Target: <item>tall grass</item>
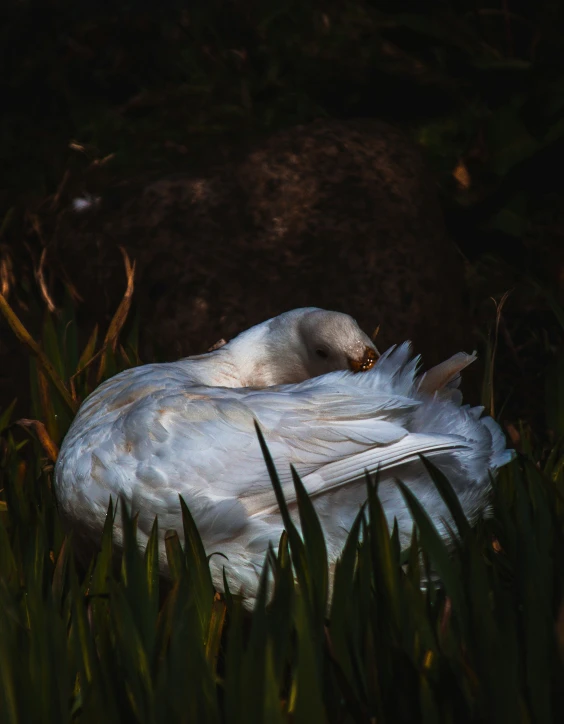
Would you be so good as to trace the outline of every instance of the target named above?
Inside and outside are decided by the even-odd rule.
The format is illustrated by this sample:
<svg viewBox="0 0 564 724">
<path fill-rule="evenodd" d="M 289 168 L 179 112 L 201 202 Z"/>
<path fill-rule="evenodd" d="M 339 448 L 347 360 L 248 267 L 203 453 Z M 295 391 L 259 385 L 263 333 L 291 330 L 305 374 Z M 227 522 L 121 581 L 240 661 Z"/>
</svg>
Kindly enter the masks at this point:
<svg viewBox="0 0 564 724">
<path fill-rule="evenodd" d="M 61 526 L 52 481 L 54 456 L 78 403 L 102 379 L 135 362 L 135 335 L 120 344 L 119 337 L 127 311 L 122 305 L 98 349 L 96 331 L 80 350 L 70 308 L 58 317 L 47 314 L 36 350 L 25 337 L 32 356 L 33 419 L 18 425 L 7 409 L 0 419 L 0 722 L 224 722 L 228 723 L 395 722 L 547 722 L 564 720 L 564 446 L 561 439 L 540 452 L 523 426 L 520 455 L 493 483 L 493 517 L 471 529 L 447 480 L 428 462 L 430 472 L 456 523 L 460 539 L 449 551 L 411 491 L 399 483 L 415 522 L 411 548 L 402 552 L 396 528 L 390 535 L 378 496 L 377 481 L 367 478 L 367 500 L 350 532 L 329 591 L 329 569 L 321 525 L 297 473 L 294 477 L 303 537 L 289 518 L 277 475 L 262 437 L 261 442 L 286 527 L 276 554 L 268 552 L 254 611 L 249 615 L 227 585 L 224 596 L 214 593 L 204 549 L 188 509 L 184 506 L 183 546 L 177 532 L 166 533 L 166 550 L 173 581 L 162 581 L 158 565 L 158 520 L 144 553 L 137 548 L 134 522 L 123 508 L 124 545 L 119 566 L 114 565 L 111 507 L 100 547 L 87 571 L 76 568 L 72 540 Z M 561 364 L 549 369 L 547 379 L 555 393 L 547 396 L 547 414 L 556 431 L 562 431 L 564 370 Z M 269 574 L 275 582 L 271 598 L 268 589 Z M 440 573 L 441 584 L 435 582 L 430 569 Z M 427 573 L 428 583 L 423 591 L 419 580 Z"/>
</svg>

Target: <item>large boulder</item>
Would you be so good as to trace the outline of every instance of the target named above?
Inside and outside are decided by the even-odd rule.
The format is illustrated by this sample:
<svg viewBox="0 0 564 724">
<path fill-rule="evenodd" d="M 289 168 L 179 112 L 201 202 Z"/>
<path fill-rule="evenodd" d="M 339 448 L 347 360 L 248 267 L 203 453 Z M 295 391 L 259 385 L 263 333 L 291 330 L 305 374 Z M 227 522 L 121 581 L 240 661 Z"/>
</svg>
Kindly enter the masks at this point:
<svg viewBox="0 0 564 724">
<path fill-rule="evenodd" d="M 125 285 L 120 245 L 137 263 L 135 299 L 141 314 L 141 359 L 170 359 L 201 352 L 221 338 L 228 338 L 262 320 L 298 306 L 318 306 L 350 313 L 370 335 L 380 324 L 379 348 L 410 338 L 429 364 L 472 345 L 464 299 L 464 267 L 458 252 L 445 233 L 435 185 L 424 166 L 419 150 L 397 129 L 373 120 L 320 121 L 279 132 L 247 149 L 238 148 L 226 159 L 197 173 L 193 171 L 148 181 L 135 179 L 103 184 L 95 192 L 101 200 L 84 213 L 73 212 L 69 195 L 65 213 L 58 212 L 50 233 L 48 218 L 44 220 L 43 240 L 48 242 L 46 266 L 71 280 L 84 300 L 79 306 L 82 330 L 89 332 L 96 320 L 106 325 L 122 296 Z M 11 345 L 4 345 L 12 361 L 22 366 Z M 6 378 L 8 397 L 14 385 Z"/>
<path fill-rule="evenodd" d="M 425 168 L 418 150 L 399 130 L 375 121 L 320 121 L 282 131 L 253 147 L 244 157 L 203 174 L 178 175 L 153 182 L 129 196 L 122 188 L 113 201 L 102 198 L 100 206 L 81 216 L 67 214 L 67 223 L 59 232 L 55 253 L 95 314 L 116 304 L 123 286 L 118 245 L 123 245 L 137 262 L 137 298 L 142 314 L 142 358 L 173 357 L 201 352 L 221 337 L 227 338 L 260 321 L 296 306 L 319 306 L 346 312 L 354 316 L 369 334 L 380 324 L 380 347 L 409 338 L 431 363 L 458 350 L 468 338 L 464 301 L 464 272 L 462 260 L 445 233 L 434 183 Z"/>
</svg>

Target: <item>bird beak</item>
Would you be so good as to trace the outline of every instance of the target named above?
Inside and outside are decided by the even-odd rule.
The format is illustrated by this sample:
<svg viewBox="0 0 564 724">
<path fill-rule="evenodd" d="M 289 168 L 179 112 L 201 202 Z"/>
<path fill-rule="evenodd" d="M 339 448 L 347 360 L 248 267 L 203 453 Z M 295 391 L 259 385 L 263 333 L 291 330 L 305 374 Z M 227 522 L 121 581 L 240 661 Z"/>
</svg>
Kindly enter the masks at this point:
<svg viewBox="0 0 564 724">
<path fill-rule="evenodd" d="M 359 372 L 364 372 L 372 368 L 380 355 L 378 351 L 370 347 L 366 347 L 363 355 L 361 359 L 349 358 L 349 366 L 352 371 L 356 373 Z"/>
</svg>

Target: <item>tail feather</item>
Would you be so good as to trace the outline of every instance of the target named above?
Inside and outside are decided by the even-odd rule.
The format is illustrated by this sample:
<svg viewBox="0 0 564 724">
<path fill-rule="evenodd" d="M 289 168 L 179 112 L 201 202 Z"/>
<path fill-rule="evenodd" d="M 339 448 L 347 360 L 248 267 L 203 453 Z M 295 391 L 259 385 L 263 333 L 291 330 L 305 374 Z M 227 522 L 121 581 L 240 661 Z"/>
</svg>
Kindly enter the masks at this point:
<svg viewBox="0 0 564 724">
<path fill-rule="evenodd" d="M 456 390 L 460 384 L 461 378 L 460 372 L 477 359 L 476 354 L 470 355 L 464 352 L 460 352 L 443 362 L 430 369 L 419 378 L 419 382 L 418 389 L 420 393 L 427 394 L 433 394 L 445 390 Z"/>
<path fill-rule="evenodd" d="M 480 421 L 488 430 L 491 436 L 492 440 L 490 460 L 490 465 L 491 469 L 495 470 L 510 462 L 515 458 L 516 454 L 515 450 L 506 448 L 506 439 L 499 424 L 490 417 L 483 417 Z"/>
</svg>

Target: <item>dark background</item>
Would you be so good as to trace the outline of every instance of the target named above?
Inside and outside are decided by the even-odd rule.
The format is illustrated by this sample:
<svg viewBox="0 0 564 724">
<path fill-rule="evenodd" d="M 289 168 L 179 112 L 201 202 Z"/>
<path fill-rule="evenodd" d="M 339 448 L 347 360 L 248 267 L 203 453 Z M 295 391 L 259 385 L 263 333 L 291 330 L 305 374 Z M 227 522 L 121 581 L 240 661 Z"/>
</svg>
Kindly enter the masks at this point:
<svg viewBox="0 0 564 724">
<path fill-rule="evenodd" d="M 76 195 L 99 194 L 135 179 L 143 182 L 220 163 L 231 153 L 283 129 L 318 119 L 379 119 L 396 125 L 421 148 L 435 183 L 450 237 L 464 260 L 473 335 L 485 355 L 490 354 L 495 340 L 496 301 L 511 290 L 497 329 L 496 393 L 511 424 L 523 417 L 544 428 L 539 402 L 545 393 L 542 373 L 562 339 L 554 312 L 564 295 L 564 202 L 562 169 L 564 158 L 564 28 L 562 3 L 534 0 L 394 2 L 223 1 L 191 2 L 5 2 L 0 13 L 0 174 L 0 243 L 3 289 L 32 329 L 37 329 L 36 273 L 43 248 L 51 249 L 63 207 Z M 63 297 L 56 280 L 60 260 L 53 251 L 48 257 L 46 280 L 57 305 Z M 25 372 L 4 328 L 1 335 L 15 365 L 3 358 L 5 380 Z M 89 263 L 86 257 L 64 267 L 68 283 Z"/>
</svg>

